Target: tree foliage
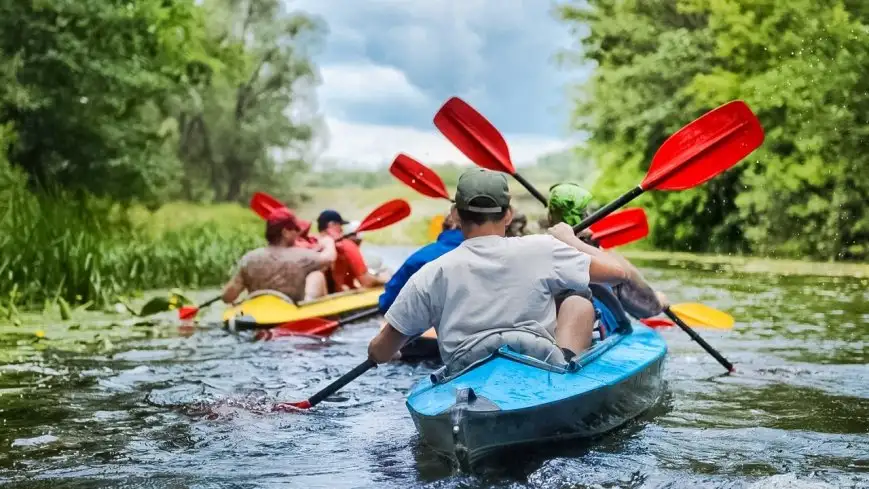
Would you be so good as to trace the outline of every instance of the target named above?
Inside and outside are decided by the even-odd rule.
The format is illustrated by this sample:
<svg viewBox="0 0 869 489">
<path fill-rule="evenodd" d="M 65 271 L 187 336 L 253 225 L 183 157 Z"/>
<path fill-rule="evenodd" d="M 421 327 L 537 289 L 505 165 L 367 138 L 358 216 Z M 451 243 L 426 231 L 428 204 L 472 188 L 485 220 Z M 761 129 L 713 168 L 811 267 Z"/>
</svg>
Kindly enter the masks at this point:
<svg viewBox="0 0 869 489">
<path fill-rule="evenodd" d="M 271 190 L 288 201 L 294 200 L 289 188 L 296 173 L 306 168 L 305 160 L 317 118 L 313 117 L 311 90 L 317 81 L 313 65 L 303 47 L 316 41 L 322 27 L 304 14 L 287 12 L 283 2 L 276 0 L 206 0 L 203 7 L 208 13 L 206 31 L 211 54 L 222 62 L 223 71 L 192 88 L 190 98 L 179 114 L 179 154 L 185 164 L 185 197 L 194 198 L 204 192 L 214 199 L 232 201 L 244 199 L 255 190 Z M 208 175 L 197 186 L 197 175 Z"/>
<path fill-rule="evenodd" d="M 134 2 L 114 0 L 20 0 L 0 3 L 0 117 L 8 161 L 24 170 L 33 189 L 60 188 L 127 201 L 138 200 L 155 205 L 179 197 L 200 200 L 240 200 L 251 185 L 290 185 L 288 176 L 304 166 L 307 142 L 311 137 L 314 108 L 308 103 L 316 80 L 313 67 L 303 48 L 321 28 L 303 14 L 289 14 L 279 0 L 138 0 Z"/>
<path fill-rule="evenodd" d="M 602 170 L 596 192 L 610 198 L 640 180 L 659 145 L 675 130 L 708 110 L 733 99 L 744 99 L 760 118 L 767 134 L 764 145 L 738 166 L 695 190 L 647 195 L 641 203 L 653 210 L 654 243 L 665 248 L 704 251 L 741 251 L 835 259 L 863 259 L 869 256 L 869 211 L 864 201 L 869 191 L 869 158 L 864 143 L 869 126 L 869 9 L 864 2 L 848 0 L 812 1 L 738 0 L 584 0 L 560 6 L 559 14 L 581 40 L 580 62 L 595 64 L 593 76 L 576 91 L 575 127 L 591 134 L 587 150 Z"/>
</svg>

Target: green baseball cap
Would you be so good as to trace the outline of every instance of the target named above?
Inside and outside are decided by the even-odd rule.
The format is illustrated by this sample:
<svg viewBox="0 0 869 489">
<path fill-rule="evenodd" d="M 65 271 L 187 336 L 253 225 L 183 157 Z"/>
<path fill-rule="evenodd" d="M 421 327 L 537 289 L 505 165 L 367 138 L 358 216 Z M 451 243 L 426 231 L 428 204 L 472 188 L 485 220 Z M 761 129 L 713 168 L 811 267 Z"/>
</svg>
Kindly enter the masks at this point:
<svg viewBox="0 0 869 489">
<path fill-rule="evenodd" d="M 548 207 L 550 218 L 556 221 L 564 222 L 572 226 L 574 226 L 582 221 L 585 209 L 587 208 L 593 197 L 589 191 L 575 183 L 562 183 L 551 186 L 548 201 Z"/>
<path fill-rule="evenodd" d="M 510 206 L 510 194 L 506 177 L 501 173 L 479 168 L 474 168 L 463 173 L 458 180 L 455 202 L 457 209 L 480 213 L 486 213 L 491 214 L 503 212 Z M 478 205 L 470 205 L 473 200 Z M 486 201 L 486 206 L 480 203 Z"/>
</svg>

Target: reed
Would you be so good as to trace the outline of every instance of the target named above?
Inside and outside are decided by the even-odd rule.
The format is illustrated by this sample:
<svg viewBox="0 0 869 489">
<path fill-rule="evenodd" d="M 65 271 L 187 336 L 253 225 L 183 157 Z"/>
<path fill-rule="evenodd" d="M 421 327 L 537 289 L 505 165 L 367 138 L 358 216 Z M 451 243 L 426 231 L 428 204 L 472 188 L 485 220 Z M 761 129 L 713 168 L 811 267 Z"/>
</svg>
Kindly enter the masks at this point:
<svg viewBox="0 0 869 489">
<path fill-rule="evenodd" d="M 125 209 L 111 202 L 86 196 L 72 197 L 62 192 L 34 195 L 18 182 L 10 186 L 8 181 L 0 183 L 0 319 L 12 317 L 19 308 L 30 308 L 64 300 L 71 304 L 86 304 L 95 308 L 103 308 L 136 291 L 155 288 L 214 286 L 225 280 L 235 262 L 245 251 L 262 244 L 261 223 L 250 211 L 234 205 L 219 209 L 188 205 L 171 205 L 154 214 L 140 209 Z"/>
</svg>

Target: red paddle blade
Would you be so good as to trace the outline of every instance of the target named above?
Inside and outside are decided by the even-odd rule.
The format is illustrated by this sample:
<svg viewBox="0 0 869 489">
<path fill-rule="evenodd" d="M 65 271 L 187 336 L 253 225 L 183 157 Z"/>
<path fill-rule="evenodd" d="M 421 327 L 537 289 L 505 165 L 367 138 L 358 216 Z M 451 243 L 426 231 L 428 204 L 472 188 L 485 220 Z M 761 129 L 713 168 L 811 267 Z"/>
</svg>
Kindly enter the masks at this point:
<svg viewBox="0 0 869 489">
<path fill-rule="evenodd" d="M 650 328 L 663 328 L 674 327 L 676 324 L 668 319 L 662 318 L 644 318 L 639 321 Z"/>
<path fill-rule="evenodd" d="M 602 248 L 612 248 L 642 239 L 648 235 L 649 229 L 646 213 L 642 208 L 631 208 L 613 213 L 590 226 L 592 233 L 592 239 L 598 242 Z"/>
<path fill-rule="evenodd" d="M 178 310 L 180 319 L 185 320 L 194 318 L 198 314 L 199 308 L 195 306 L 183 306 Z"/>
<path fill-rule="evenodd" d="M 272 409 L 274 411 L 279 411 L 290 412 L 296 410 L 306 410 L 312 407 L 311 403 L 307 400 L 303 400 L 305 401 L 283 403 L 279 403 L 274 405 Z"/>
<path fill-rule="evenodd" d="M 283 336 L 304 335 L 326 335 L 330 334 L 339 327 L 338 321 L 330 321 L 319 318 L 310 318 L 306 319 L 284 323 L 268 330 L 271 332 L 271 338 L 275 338 Z"/>
<path fill-rule="evenodd" d="M 263 219 L 267 219 L 269 215 L 273 211 L 280 208 L 286 208 L 285 205 L 276 199 L 265 193 L 257 192 L 252 197 L 250 203 L 250 208 Z"/>
<path fill-rule="evenodd" d="M 479 166 L 490 170 L 514 174 L 515 170 L 510 158 L 508 146 L 499 131 L 482 115 L 468 104 L 458 97 L 452 97 L 439 109 L 434 118 L 434 124 L 447 139 L 466 156 Z"/>
<path fill-rule="evenodd" d="M 742 101 L 736 100 L 723 105 L 707 113 L 685 126 L 667 139 L 658 150 L 654 157 L 646 176 L 640 185 L 643 189 L 674 190 L 688 189 L 703 183 L 733 166 L 760 146 L 764 139 L 764 133 L 759 121 L 749 107 Z"/>
<path fill-rule="evenodd" d="M 411 212 L 409 204 L 404 199 L 395 199 L 385 203 L 370 213 L 360 224 L 355 231 L 358 232 L 380 229 L 395 223 L 409 216 Z"/>
<path fill-rule="evenodd" d="M 434 198 L 442 198 L 450 201 L 449 195 L 441 178 L 432 170 L 418 161 L 411 157 L 402 153 L 397 155 L 389 169 L 390 173 L 398 179 L 423 195 Z"/>
</svg>

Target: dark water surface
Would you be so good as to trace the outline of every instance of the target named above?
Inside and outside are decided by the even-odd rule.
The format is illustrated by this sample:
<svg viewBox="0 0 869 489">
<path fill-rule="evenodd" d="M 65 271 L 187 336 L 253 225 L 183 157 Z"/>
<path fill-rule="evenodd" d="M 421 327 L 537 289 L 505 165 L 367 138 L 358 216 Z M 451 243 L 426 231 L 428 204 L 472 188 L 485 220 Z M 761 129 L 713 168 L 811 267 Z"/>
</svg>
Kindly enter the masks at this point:
<svg viewBox="0 0 869 489">
<path fill-rule="evenodd" d="M 663 332 L 670 347 L 666 370 L 667 394 L 657 406 L 625 427 L 598 440 L 516 453 L 474 475 L 460 474 L 420 444 L 404 404 L 404 392 L 432 366 L 391 364 L 365 375 L 310 413 L 267 413 L 272 402 L 305 398 L 364 359 L 367 342 L 377 331 L 378 323 L 355 324 L 337 333 L 331 346 L 301 339 L 260 342 L 208 328 L 182 334 L 176 326 L 118 326 L 96 338 L 97 327 L 85 324 L 65 332 L 64 340 L 54 340 L 66 326 L 45 325 L 47 342 L 5 328 L 0 340 L 4 364 L 0 368 L 0 479 L 5 487 L 263 488 L 268 487 L 343 488 L 418 487 L 445 488 L 506 487 L 510 488 L 689 487 L 766 488 L 869 487 L 869 282 L 865 279 L 744 274 L 696 266 L 641 262 L 648 279 L 677 302 L 701 301 L 734 314 L 738 322 L 734 331 L 702 331 L 705 337 L 738 367 L 736 375 L 722 375 L 722 368 L 678 330 Z M 409 249 L 371 248 L 395 268 Z M 77 347 L 76 334 L 89 339 Z"/>
</svg>

